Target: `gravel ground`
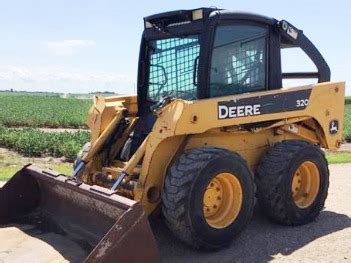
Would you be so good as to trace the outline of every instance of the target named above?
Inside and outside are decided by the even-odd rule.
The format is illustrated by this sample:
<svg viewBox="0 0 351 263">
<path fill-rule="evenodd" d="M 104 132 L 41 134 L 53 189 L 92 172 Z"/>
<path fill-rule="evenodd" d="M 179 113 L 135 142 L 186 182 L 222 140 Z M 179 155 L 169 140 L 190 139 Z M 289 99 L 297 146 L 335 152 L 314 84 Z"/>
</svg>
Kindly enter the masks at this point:
<svg viewBox="0 0 351 263">
<path fill-rule="evenodd" d="M 340 152 L 351 152 L 351 143 L 345 143 L 343 144 L 342 144 L 340 148 L 337 150 Z"/>
<path fill-rule="evenodd" d="M 161 262 L 263 262 L 271 261 L 280 262 L 351 262 L 351 201 L 350 197 L 351 187 L 351 181 L 349 177 L 351 168 L 351 164 L 330 165 L 331 174 L 329 195 L 326 204 L 326 208 L 321 214 L 316 221 L 304 226 L 294 227 L 285 227 L 272 224 L 256 209 L 253 219 L 248 228 L 236 239 L 230 247 L 219 251 L 211 252 L 195 251 L 185 246 L 175 239 L 162 222 L 155 222 L 153 228 L 159 246 L 161 257 Z M 37 262 L 60 262 L 82 257 L 82 252 L 76 249 L 72 252 L 72 246 L 60 241 L 58 237 L 54 235 L 41 236 L 40 240 L 34 236 L 29 236 L 22 233 L 17 228 L 7 229 L 0 229 L 0 244 L 7 244 L 10 236 L 13 244 L 9 247 L 0 245 L 0 262 L 30 262 L 28 255 L 40 255 L 48 260 L 40 260 L 36 257 Z M 60 245 L 52 246 L 46 244 L 46 242 L 53 244 L 57 238 Z M 38 254 L 34 250 L 38 248 Z M 48 253 L 43 253 L 47 249 Z M 53 251 L 54 246 L 57 250 Z M 64 252 L 65 256 L 61 257 Z"/>
</svg>

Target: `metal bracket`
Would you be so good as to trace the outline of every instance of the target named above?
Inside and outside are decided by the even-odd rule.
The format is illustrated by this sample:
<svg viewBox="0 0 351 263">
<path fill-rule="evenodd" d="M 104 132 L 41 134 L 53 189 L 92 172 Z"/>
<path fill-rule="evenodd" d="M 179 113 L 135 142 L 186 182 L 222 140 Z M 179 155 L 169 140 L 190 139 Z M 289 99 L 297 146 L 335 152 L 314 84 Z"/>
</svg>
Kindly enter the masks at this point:
<svg viewBox="0 0 351 263">
<path fill-rule="evenodd" d="M 42 170 L 43 175 L 44 174 L 55 178 L 63 174 L 56 172 L 52 170 Z"/>
<path fill-rule="evenodd" d="M 114 194 L 116 194 L 117 191 L 115 191 L 108 189 L 105 188 L 97 185 L 94 185 L 89 188 L 89 189 L 94 192 L 98 192 L 97 193 L 105 195 L 110 196 Z"/>
<path fill-rule="evenodd" d="M 120 185 L 123 180 L 128 174 L 126 172 L 122 171 L 119 175 L 117 179 L 110 190 L 115 191 L 119 185 Z"/>
<path fill-rule="evenodd" d="M 83 184 L 83 182 L 79 180 L 75 177 L 70 177 L 66 179 L 65 182 L 66 183 L 71 184 L 75 186 L 81 186 L 79 185 Z"/>
<path fill-rule="evenodd" d="M 85 169 L 85 163 L 82 161 L 81 161 L 71 175 L 71 177 L 75 177 L 76 178 L 79 174 L 81 172 Z"/>
</svg>

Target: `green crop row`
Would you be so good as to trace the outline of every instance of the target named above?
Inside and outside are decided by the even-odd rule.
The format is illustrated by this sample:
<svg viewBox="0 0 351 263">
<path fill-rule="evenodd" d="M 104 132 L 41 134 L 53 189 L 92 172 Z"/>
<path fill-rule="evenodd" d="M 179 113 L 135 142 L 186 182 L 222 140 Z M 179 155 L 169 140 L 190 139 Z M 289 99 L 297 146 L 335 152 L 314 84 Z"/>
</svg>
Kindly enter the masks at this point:
<svg viewBox="0 0 351 263">
<path fill-rule="evenodd" d="M 84 144 L 90 140 L 90 133 L 85 131 L 73 132 L 46 132 L 32 128 L 14 129 L 10 128 L 0 127 L 0 146 L 14 150 L 26 156 L 37 157 L 45 156 L 60 157 L 65 157 L 67 161 L 73 161 L 76 157 L 76 155 Z"/>
<path fill-rule="evenodd" d="M 91 100 L 79 99 L 72 98 L 68 99 L 62 98 L 58 96 L 30 95 L 23 95 L 15 93 L 4 93 L 0 93 L 0 124 L 9 127 L 41 127 L 56 128 L 60 127 L 65 128 L 80 128 L 85 127 L 86 118 L 88 110 L 91 105 Z"/>
<path fill-rule="evenodd" d="M 344 137 L 347 141 L 351 141 L 351 106 L 350 104 L 346 104 L 348 105 L 345 105 L 345 109 L 344 126 Z"/>
</svg>

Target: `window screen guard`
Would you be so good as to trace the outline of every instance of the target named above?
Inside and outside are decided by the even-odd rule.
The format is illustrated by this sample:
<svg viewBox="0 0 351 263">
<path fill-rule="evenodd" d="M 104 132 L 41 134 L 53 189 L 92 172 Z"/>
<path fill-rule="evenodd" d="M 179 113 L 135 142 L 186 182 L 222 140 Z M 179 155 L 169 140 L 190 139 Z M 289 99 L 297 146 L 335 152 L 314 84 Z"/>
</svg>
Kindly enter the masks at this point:
<svg viewBox="0 0 351 263">
<path fill-rule="evenodd" d="M 197 72 L 197 61 L 199 56 L 200 48 L 199 39 L 197 35 L 193 35 L 184 37 L 155 40 L 149 42 L 149 70 L 148 93 L 148 99 L 152 101 L 158 101 L 164 96 L 169 96 L 191 100 L 196 98 L 197 88 L 196 84 Z"/>
</svg>

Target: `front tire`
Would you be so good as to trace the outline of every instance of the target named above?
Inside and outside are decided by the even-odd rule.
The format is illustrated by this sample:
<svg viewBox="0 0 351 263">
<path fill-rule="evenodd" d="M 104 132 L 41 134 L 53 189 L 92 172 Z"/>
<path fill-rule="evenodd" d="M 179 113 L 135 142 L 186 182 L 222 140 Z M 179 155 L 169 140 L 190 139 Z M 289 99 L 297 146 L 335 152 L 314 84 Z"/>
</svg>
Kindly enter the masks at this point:
<svg viewBox="0 0 351 263">
<path fill-rule="evenodd" d="M 212 147 L 204 147 L 190 150 L 182 154 L 170 168 L 165 179 L 165 183 L 162 195 L 162 208 L 166 223 L 173 233 L 182 241 L 195 248 L 216 249 L 226 246 L 246 227 L 252 217 L 254 205 L 254 192 L 255 188 L 254 183 L 253 176 L 246 163 L 239 154 L 223 149 Z"/>
<path fill-rule="evenodd" d="M 327 196 L 329 184 L 329 174 L 328 165 L 326 160 L 324 154 L 318 146 L 304 141 L 294 140 L 280 142 L 272 147 L 261 160 L 257 172 L 257 191 L 258 201 L 264 213 L 272 220 L 280 224 L 287 225 L 300 225 L 308 223 L 315 219 L 323 208 Z"/>
</svg>

